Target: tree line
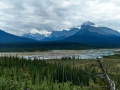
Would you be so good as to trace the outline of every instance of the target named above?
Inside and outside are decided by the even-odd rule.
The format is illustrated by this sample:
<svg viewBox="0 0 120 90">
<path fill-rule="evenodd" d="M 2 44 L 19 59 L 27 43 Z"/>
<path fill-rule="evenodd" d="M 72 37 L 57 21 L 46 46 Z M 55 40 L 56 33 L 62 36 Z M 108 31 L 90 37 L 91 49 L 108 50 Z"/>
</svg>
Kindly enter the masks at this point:
<svg viewBox="0 0 120 90">
<path fill-rule="evenodd" d="M 0 51 L 3 52 L 20 52 L 29 51 L 27 52 L 36 51 L 41 51 L 56 50 L 72 50 L 75 49 L 73 50 L 83 49 L 87 49 L 94 48 L 92 46 L 84 44 L 72 42 L 28 42 L 24 43 L 26 42 L 22 43 L 23 42 L 19 43 L 0 43 Z"/>
</svg>

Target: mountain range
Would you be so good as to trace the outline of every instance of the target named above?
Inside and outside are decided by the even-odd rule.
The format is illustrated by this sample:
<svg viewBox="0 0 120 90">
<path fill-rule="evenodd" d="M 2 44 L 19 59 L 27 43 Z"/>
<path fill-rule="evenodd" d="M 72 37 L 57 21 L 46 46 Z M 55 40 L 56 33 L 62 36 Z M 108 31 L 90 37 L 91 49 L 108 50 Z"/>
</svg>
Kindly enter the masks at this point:
<svg viewBox="0 0 120 90">
<path fill-rule="evenodd" d="M 25 34 L 22 35 L 22 37 L 25 37 L 33 39 L 40 41 L 51 41 L 60 40 L 68 37 L 73 35 L 80 30 L 80 29 L 79 25 L 78 27 L 76 27 L 69 29 L 65 30 L 67 29 L 63 29 L 62 31 L 54 31 L 50 33 L 50 31 L 46 36 L 46 33 L 40 33 L 42 34 L 38 33 L 34 33 L 34 34 L 29 32 Z"/>
<path fill-rule="evenodd" d="M 61 40 L 71 36 L 78 35 L 84 35 L 90 33 L 96 33 L 100 35 L 111 35 L 120 36 L 120 33 L 117 31 L 110 28 L 96 25 L 93 23 L 89 21 L 88 22 L 84 22 L 81 26 L 74 27 L 69 29 L 69 30 L 64 29 L 61 31 L 56 31 L 50 32 L 52 33 L 48 35 L 44 34 L 40 34 L 40 33 L 33 34 L 29 32 L 29 33 L 23 35 L 21 36 L 29 38 L 34 39 L 40 41 L 50 41 Z"/>
<path fill-rule="evenodd" d="M 39 40 L 41 41 L 50 41 L 65 42 L 76 42 L 85 44 L 99 47 L 120 47 L 120 33 L 117 31 L 107 27 L 97 25 L 92 22 L 88 21 L 89 22 L 84 22 L 81 26 L 77 27 L 70 28 L 69 30 L 57 31 L 53 31 L 49 36 L 42 39 Z"/>
<path fill-rule="evenodd" d="M 96 26 L 94 23 L 90 22 L 86 22 L 81 25 L 81 29 L 73 35 L 69 37 L 68 37 L 61 41 L 68 42 L 77 42 L 87 44 L 94 46 L 101 47 L 120 47 L 120 33 L 110 28 L 100 26 Z"/>
<path fill-rule="evenodd" d="M 64 29 L 61 31 L 54 31 L 50 33 L 46 34 L 48 35 L 37 33 L 31 34 L 33 33 L 27 33 L 21 36 L 16 36 L 8 33 L 1 30 L 0 31 L 0 42 L 36 42 L 40 41 L 42 42 L 46 41 L 53 42 L 74 42 L 81 43 L 97 47 L 120 47 L 120 33 L 117 31 L 107 27 L 101 26 L 99 26 L 89 21 L 84 23 L 80 26 L 71 28 L 69 30 Z"/>
<path fill-rule="evenodd" d="M 41 41 L 54 41 L 64 39 L 68 37 L 73 35 L 80 30 L 79 27 L 76 27 L 72 28 L 68 30 L 63 29 L 62 31 L 53 31 L 50 36 L 45 38 L 41 39 Z"/>
</svg>

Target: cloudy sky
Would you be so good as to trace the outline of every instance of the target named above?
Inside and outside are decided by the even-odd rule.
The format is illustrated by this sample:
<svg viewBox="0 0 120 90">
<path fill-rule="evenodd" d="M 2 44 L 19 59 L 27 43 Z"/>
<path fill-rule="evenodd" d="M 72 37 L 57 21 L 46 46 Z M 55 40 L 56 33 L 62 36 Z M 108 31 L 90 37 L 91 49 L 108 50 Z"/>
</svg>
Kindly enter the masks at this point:
<svg viewBox="0 0 120 90">
<path fill-rule="evenodd" d="M 31 31 L 37 30 L 41 31 L 45 30 L 49 31 L 58 30 L 62 30 L 62 28 L 72 28 L 70 27 L 81 25 L 83 22 L 90 21 L 102 26 L 106 26 L 114 29 L 120 31 L 120 0 L 0 0 L 0 29 L 4 30 L 4 31 L 18 35 L 20 35 L 27 32 L 33 30 Z"/>
</svg>

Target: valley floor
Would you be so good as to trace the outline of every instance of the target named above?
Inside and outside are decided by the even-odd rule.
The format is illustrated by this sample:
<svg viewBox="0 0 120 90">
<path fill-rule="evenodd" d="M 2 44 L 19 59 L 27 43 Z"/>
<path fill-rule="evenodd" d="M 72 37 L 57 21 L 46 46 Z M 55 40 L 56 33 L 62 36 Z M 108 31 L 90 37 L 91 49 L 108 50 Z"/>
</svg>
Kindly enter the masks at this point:
<svg viewBox="0 0 120 90">
<path fill-rule="evenodd" d="M 120 53 L 120 49 L 88 49 L 86 50 L 53 50 L 49 51 L 37 52 L 38 51 L 34 52 L 2 52 L 1 51 L 0 56 L 15 56 L 22 57 L 28 59 L 28 58 L 33 60 L 34 58 L 41 59 L 52 59 L 56 58 L 59 59 L 63 57 L 73 57 L 81 59 L 94 59 L 98 57 L 106 56 L 111 55 L 118 53 Z"/>
</svg>

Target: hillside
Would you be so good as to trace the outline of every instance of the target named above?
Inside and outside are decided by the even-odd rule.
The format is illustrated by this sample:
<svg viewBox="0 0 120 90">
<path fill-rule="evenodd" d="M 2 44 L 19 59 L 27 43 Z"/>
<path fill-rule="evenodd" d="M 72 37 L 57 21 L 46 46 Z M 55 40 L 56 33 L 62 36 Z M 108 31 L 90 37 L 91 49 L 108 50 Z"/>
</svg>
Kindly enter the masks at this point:
<svg viewBox="0 0 120 90">
<path fill-rule="evenodd" d="M 19 42 L 35 42 L 35 40 L 27 38 L 25 38 L 23 37 L 10 34 L 1 30 L 0 31 L 0 43 L 6 43 Z"/>
</svg>

